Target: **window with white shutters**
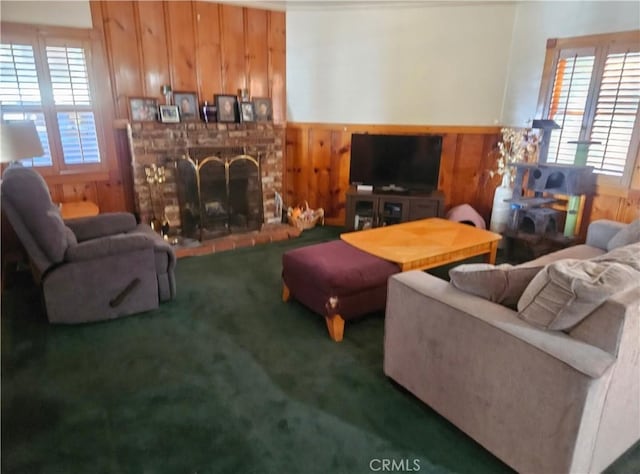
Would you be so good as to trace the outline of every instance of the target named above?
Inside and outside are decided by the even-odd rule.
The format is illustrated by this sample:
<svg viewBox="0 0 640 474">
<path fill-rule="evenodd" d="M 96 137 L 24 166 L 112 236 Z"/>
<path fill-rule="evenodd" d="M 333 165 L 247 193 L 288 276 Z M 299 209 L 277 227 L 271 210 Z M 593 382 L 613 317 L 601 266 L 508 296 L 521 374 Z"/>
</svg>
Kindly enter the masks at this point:
<svg viewBox="0 0 640 474">
<path fill-rule="evenodd" d="M 45 154 L 39 157 L 35 157 L 31 160 L 22 160 L 23 165 L 44 166 L 51 166 L 52 162 L 47 131 L 43 111 L 43 107 L 33 47 L 29 44 L 0 44 L 0 104 L 3 120 L 34 120 Z"/>
<path fill-rule="evenodd" d="M 554 63 L 549 72 L 552 76 L 543 82 L 549 89 L 541 92 L 545 100 L 543 113 L 545 117 L 554 120 L 562 128 L 552 131 L 547 159 L 548 163 L 574 164 L 577 145 L 569 142 L 582 141 L 600 142 L 588 146 L 587 165 L 593 166 L 596 172 L 620 184 L 629 184 L 634 162 L 638 154 L 638 143 L 640 139 L 639 105 L 640 101 L 640 31 L 610 35 L 553 40 Z"/>
<path fill-rule="evenodd" d="M 0 113 L 3 120 L 34 120 L 45 152 L 43 156 L 23 161 L 26 166 L 50 167 L 56 171 L 79 169 L 92 165 L 100 165 L 101 159 L 95 112 L 95 102 L 92 97 L 90 74 L 88 63 L 88 43 L 80 40 L 65 40 L 44 38 L 18 39 L 8 42 L 4 36 L 0 48 Z"/>
</svg>

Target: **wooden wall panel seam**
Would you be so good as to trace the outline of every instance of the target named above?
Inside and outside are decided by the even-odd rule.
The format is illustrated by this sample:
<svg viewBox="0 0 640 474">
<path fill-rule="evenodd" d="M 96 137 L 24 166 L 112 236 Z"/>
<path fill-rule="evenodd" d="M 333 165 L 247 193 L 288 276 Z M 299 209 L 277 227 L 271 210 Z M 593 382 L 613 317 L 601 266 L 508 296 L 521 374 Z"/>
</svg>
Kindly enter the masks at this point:
<svg viewBox="0 0 640 474">
<path fill-rule="evenodd" d="M 143 86 L 143 95 L 147 96 L 149 93 L 143 71 L 146 70 L 144 57 L 142 38 L 141 25 L 139 11 L 139 2 L 133 2 L 133 11 L 135 26 L 136 44 L 138 55 L 138 62 L 140 66 L 138 69 L 138 79 Z"/>
<path fill-rule="evenodd" d="M 170 19 L 170 12 L 167 10 L 169 9 L 168 2 L 163 2 L 163 8 L 165 28 L 167 45 L 166 47 L 169 67 L 169 72 L 170 82 L 172 85 L 175 84 L 175 74 L 173 64 L 174 64 L 173 51 L 169 44 L 171 40 L 172 34 L 171 24 Z"/>
<path fill-rule="evenodd" d="M 192 18 L 192 22 L 194 35 L 194 42 L 196 54 L 195 53 L 194 58 L 195 63 L 194 65 L 196 77 L 196 92 L 199 98 L 200 97 L 201 91 L 201 72 L 198 66 L 198 53 L 200 46 L 199 23 L 199 13 L 196 6 L 195 2 L 191 1 Z M 199 109 L 199 104 L 196 104 L 198 108 Z M 197 112 L 199 115 L 199 110 Z"/>
</svg>

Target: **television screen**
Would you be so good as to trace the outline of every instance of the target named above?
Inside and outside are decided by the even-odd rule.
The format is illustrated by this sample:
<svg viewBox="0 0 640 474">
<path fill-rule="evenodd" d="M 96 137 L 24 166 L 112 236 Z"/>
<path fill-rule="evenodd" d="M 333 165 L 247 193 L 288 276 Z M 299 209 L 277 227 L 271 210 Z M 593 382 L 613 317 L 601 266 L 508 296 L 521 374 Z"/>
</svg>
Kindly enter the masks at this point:
<svg viewBox="0 0 640 474">
<path fill-rule="evenodd" d="M 387 188 L 414 191 L 431 191 L 437 189 L 438 183 L 442 143 L 442 137 L 434 135 L 391 135 L 353 134 L 351 144 L 350 180 L 351 184 L 369 184 L 379 189 Z"/>
</svg>

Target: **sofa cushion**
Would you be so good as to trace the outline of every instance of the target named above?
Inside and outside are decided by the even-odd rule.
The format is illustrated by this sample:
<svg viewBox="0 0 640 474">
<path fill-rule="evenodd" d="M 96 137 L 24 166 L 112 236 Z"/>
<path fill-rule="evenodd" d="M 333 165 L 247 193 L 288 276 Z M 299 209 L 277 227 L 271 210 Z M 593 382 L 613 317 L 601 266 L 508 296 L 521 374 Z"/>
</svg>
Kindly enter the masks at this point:
<svg viewBox="0 0 640 474">
<path fill-rule="evenodd" d="M 640 272 L 640 242 L 635 243 L 619 247 L 600 256 L 595 257 L 589 260 L 597 262 L 618 262 L 630 266 Z"/>
<path fill-rule="evenodd" d="M 572 246 L 546 254 L 535 259 L 521 264 L 518 266 L 531 266 L 542 267 L 551 263 L 564 259 L 577 259 L 581 260 L 590 259 L 604 254 L 607 252 L 602 249 L 588 245 L 581 244 Z"/>
<path fill-rule="evenodd" d="M 521 318 L 534 325 L 550 330 L 566 330 L 575 326 L 601 305 L 610 296 L 640 283 L 640 272 L 629 265 L 615 261 L 602 261 L 566 259 L 548 265 L 535 276 L 520 298 L 517 307 Z"/>
<path fill-rule="evenodd" d="M 514 266 L 506 264 L 496 266 L 489 264 L 462 264 L 449 271 L 450 281 L 456 288 L 496 303 L 515 308 L 523 292 L 532 279 L 544 267 L 538 266 Z"/>
<path fill-rule="evenodd" d="M 607 244 L 607 250 L 611 251 L 619 247 L 625 246 L 634 243 L 640 242 L 640 218 L 634 221 L 628 225 L 624 227 L 619 231 L 611 238 Z"/>
</svg>

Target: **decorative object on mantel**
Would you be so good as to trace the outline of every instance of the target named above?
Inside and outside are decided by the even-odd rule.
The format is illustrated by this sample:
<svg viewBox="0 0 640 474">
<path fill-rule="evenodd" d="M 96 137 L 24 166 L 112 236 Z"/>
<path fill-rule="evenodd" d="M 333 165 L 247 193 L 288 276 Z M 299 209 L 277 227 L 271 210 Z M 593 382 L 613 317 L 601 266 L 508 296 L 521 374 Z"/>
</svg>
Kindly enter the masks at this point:
<svg viewBox="0 0 640 474">
<path fill-rule="evenodd" d="M 202 113 L 202 120 L 207 123 L 212 123 L 217 121 L 217 109 L 215 105 L 211 104 L 207 101 L 204 101 L 201 109 Z"/>
<path fill-rule="evenodd" d="M 250 101 L 249 89 L 245 88 L 241 88 L 239 89 L 238 90 L 238 97 L 240 102 L 246 102 Z"/>
<path fill-rule="evenodd" d="M 538 153 L 539 135 L 528 129 L 502 128 L 502 141 L 498 142 L 496 169 L 489 172 L 490 176 L 498 175 L 502 176 L 502 182 L 496 189 L 494 196 L 490 225 L 490 230 L 499 233 L 503 232 L 507 227 L 510 211 L 510 204 L 504 201 L 511 198 L 513 194 L 513 180 L 514 176 L 512 166 L 519 163 L 537 162 Z"/>
<path fill-rule="evenodd" d="M 324 225 L 324 211 L 322 207 L 315 210 L 309 208 L 308 202 L 306 200 L 303 207 L 302 205 L 293 208 L 289 207 L 287 213 L 289 224 L 301 230 L 306 230 L 315 227 L 319 221 Z"/>
<path fill-rule="evenodd" d="M 161 88 L 161 93 L 164 95 L 165 99 L 165 105 L 172 105 L 172 89 L 171 85 L 166 84 L 168 85 L 162 85 Z"/>
</svg>

